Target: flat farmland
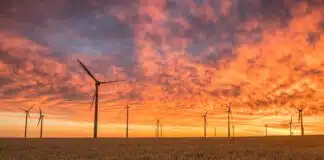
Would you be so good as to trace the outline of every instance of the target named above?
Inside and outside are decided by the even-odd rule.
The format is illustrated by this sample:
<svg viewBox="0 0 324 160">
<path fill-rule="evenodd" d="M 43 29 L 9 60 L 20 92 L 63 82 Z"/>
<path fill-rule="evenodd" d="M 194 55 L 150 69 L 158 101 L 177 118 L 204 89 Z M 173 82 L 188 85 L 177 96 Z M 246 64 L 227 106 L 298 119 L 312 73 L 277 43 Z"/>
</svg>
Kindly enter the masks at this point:
<svg viewBox="0 0 324 160">
<path fill-rule="evenodd" d="M 283 159 L 287 160 L 291 159 L 320 160 L 324 160 L 324 136 L 295 136 L 287 137 L 261 137 L 235 138 L 234 143 L 229 143 L 228 138 L 209 138 L 205 139 L 199 138 L 131 138 L 127 141 L 121 138 L 103 138 L 94 140 L 85 138 L 65 139 L 54 138 L 36 139 L 0 139 L 0 160 L 33 160 L 37 159 L 46 160 L 65 160 L 96 159 L 100 160 L 111 159 L 125 159 L 132 160 L 141 159 L 145 160 L 156 159 L 187 159 L 191 160 L 202 159 L 216 159 L 231 160 L 240 159 L 244 160 L 261 159 L 265 159 L 274 160 Z"/>
</svg>

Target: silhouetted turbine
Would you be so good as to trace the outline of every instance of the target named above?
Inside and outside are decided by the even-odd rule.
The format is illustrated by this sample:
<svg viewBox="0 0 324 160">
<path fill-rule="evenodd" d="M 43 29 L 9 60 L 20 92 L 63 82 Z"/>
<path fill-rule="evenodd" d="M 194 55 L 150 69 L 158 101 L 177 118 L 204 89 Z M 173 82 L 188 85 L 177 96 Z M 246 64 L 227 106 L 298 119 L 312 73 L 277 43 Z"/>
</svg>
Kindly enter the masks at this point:
<svg viewBox="0 0 324 160">
<path fill-rule="evenodd" d="M 99 86 L 102 84 L 112 83 L 122 81 L 120 80 L 108 81 L 102 82 L 97 80 L 93 75 L 82 62 L 78 59 L 78 61 L 82 67 L 90 77 L 94 80 L 95 84 L 95 93 L 93 97 L 92 104 L 91 102 L 91 107 L 92 107 L 94 100 L 95 102 L 95 108 L 94 123 L 94 127 L 93 131 L 94 133 L 93 138 L 97 138 L 98 122 L 98 96 Z"/>
<path fill-rule="evenodd" d="M 156 122 L 156 137 L 159 137 L 159 132 L 160 134 L 159 129 L 160 125 L 160 121 L 159 118 Z"/>
<path fill-rule="evenodd" d="M 129 130 L 129 107 L 127 104 L 126 109 L 126 137 L 128 140 L 129 132 L 128 134 Z"/>
<path fill-rule="evenodd" d="M 300 124 L 301 122 L 301 135 L 304 136 L 304 131 L 303 118 L 303 109 L 298 109 L 299 116 L 298 121 Z"/>
<path fill-rule="evenodd" d="M 207 122 L 207 113 L 209 112 L 204 112 L 206 113 L 202 116 L 204 119 L 204 138 L 206 138 L 206 134 Z"/>
<path fill-rule="evenodd" d="M 267 130 L 268 126 L 269 125 L 265 124 L 265 136 L 267 136 L 268 135 Z"/>
<path fill-rule="evenodd" d="M 39 124 L 41 124 L 40 133 L 40 138 L 44 137 L 43 136 L 43 122 L 44 114 L 42 112 L 41 108 L 39 108 L 40 112 L 39 113 L 39 118 L 37 126 L 39 126 Z"/>
<path fill-rule="evenodd" d="M 162 138 L 162 124 L 160 124 L 160 135 Z"/>
<path fill-rule="evenodd" d="M 232 126 L 233 134 L 233 140 L 235 136 L 234 137 L 235 130 L 234 129 L 234 125 Z"/>
<path fill-rule="evenodd" d="M 29 113 L 31 109 L 32 109 L 34 105 L 32 105 L 29 109 L 25 110 L 27 109 L 18 108 L 21 110 L 25 111 L 25 125 L 24 138 L 27 138 L 27 132 L 28 118 L 30 119 L 30 114 Z"/>
<path fill-rule="evenodd" d="M 228 111 L 227 109 L 228 117 L 228 137 L 229 139 L 231 135 L 230 132 L 230 116 L 232 115 L 231 104 L 231 102 L 228 106 Z"/>
<path fill-rule="evenodd" d="M 290 131 L 290 135 L 291 137 L 293 133 L 292 132 L 292 115 L 291 118 L 289 125 Z"/>
</svg>

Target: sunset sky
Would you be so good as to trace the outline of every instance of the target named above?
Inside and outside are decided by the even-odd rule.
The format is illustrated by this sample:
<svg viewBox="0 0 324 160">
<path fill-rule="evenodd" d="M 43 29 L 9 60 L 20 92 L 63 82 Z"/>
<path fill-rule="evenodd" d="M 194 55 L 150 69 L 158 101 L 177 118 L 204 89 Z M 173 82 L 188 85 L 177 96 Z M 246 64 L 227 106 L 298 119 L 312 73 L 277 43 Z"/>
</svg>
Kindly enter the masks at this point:
<svg viewBox="0 0 324 160">
<path fill-rule="evenodd" d="M 39 137 L 39 130 L 37 126 L 39 107 L 44 111 L 44 137 L 92 137 L 94 111 L 90 106 L 94 92 L 94 82 L 78 64 L 77 59 L 81 60 L 100 81 L 122 79 L 124 82 L 101 85 L 99 91 L 99 137 L 125 137 L 125 105 L 130 103 L 130 137 L 151 137 L 155 135 L 155 121 L 160 118 L 163 129 L 163 135 L 170 137 L 196 137 L 203 136 L 203 114 L 207 111 L 207 136 L 213 136 L 215 126 L 217 130 L 217 136 L 227 136 L 227 120 L 226 105 L 232 103 L 232 119 L 236 136 L 265 136 L 265 124 L 268 124 L 268 135 L 289 135 L 290 116 L 293 116 L 293 131 L 295 135 L 300 135 L 300 127 L 297 110 L 293 107 L 304 108 L 303 116 L 306 135 L 324 134 L 324 0 L 278 0 L 274 1 L 266 0 L 80 0 L 76 1 L 68 0 L 6 0 L 0 4 L 0 137 L 22 137 L 24 133 L 25 113 L 17 108 L 28 108 L 33 105 L 28 131 L 28 137 Z"/>
</svg>

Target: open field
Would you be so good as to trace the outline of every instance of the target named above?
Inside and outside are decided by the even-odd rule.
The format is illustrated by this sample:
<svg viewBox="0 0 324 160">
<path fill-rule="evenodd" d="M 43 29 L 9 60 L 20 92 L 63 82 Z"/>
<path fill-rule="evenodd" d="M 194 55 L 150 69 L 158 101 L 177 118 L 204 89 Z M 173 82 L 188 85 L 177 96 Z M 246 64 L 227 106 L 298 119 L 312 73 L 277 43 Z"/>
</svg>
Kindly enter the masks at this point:
<svg viewBox="0 0 324 160">
<path fill-rule="evenodd" d="M 236 138 L 234 144 L 230 144 L 226 138 L 209 138 L 205 139 L 199 138 L 163 138 L 159 139 L 149 138 L 139 138 L 129 139 L 127 144 L 125 139 L 99 139 L 95 140 L 91 139 L 5 139 L 0 139 L 0 160 L 23 159 L 23 160 L 42 159 L 42 160 L 51 159 L 127 159 L 131 160 L 136 159 L 221 159 L 242 159 L 246 160 L 257 159 L 287 159 L 324 160 L 324 136 L 306 136 L 304 137 L 262 137 Z"/>
</svg>

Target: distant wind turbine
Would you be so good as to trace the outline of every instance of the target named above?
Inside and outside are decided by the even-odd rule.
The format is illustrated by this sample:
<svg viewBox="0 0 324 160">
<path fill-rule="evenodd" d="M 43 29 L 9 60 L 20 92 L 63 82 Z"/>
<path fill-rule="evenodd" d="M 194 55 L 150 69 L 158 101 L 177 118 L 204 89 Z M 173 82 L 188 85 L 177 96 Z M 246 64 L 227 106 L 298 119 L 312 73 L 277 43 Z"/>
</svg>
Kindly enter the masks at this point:
<svg viewBox="0 0 324 160">
<path fill-rule="evenodd" d="M 233 134 L 231 139 L 232 139 L 233 144 L 234 143 L 234 139 L 235 135 L 234 136 L 235 132 L 234 128 L 235 130 L 234 125 L 232 125 L 232 134 Z"/>
<path fill-rule="evenodd" d="M 306 95 L 303 99 L 305 100 L 299 105 L 301 106 L 297 107 L 294 105 L 291 106 L 296 109 L 298 112 L 298 123 L 302 124 L 300 125 L 301 129 L 300 127 L 301 131 L 301 136 L 304 136 L 304 131 L 303 116 L 303 111 L 307 105 L 309 99 L 312 98 L 312 95 Z M 314 100 L 316 101 L 317 101 L 319 100 Z M 313 100 L 315 99 L 311 99 Z"/>
<path fill-rule="evenodd" d="M 268 132 L 267 131 L 268 126 L 269 125 L 265 124 L 265 136 L 268 136 Z"/>
<path fill-rule="evenodd" d="M 159 132 L 160 134 L 159 129 L 160 125 L 160 121 L 159 118 L 156 122 L 156 137 L 159 137 Z"/>
<path fill-rule="evenodd" d="M 303 118 L 303 109 L 298 109 L 299 117 L 298 118 L 298 122 L 301 123 L 301 135 L 304 136 L 304 131 Z"/>
<path fill-rule="evenodd" d="M 291 115 L 291 119 L 289 123 L 290 132 L 290 136 L 292 136 L 293 132 L 292 134 L 292 117 Z"/>
<path fill-rule="evenodd" d="M 298 112 L 298 123 L 302 124 L 300 125 L 301 129 L 300 127 L 301 131 L 301 136 L 304 136 L 304 132 L 303 117 L 303 112 L 304 108 L 298 108 L 293 106 Z"/>
<path fill-rule="evenodd" d="M 39 113 L 39 118 L 37 126 L 39 126 L 39 124 L 41 124 L 40 128 L 41 126 L 40 131 L 40 138 L 44 137 L 43 136 L 43 122 L 44 114 L 42 112 L 41 108 L 39 108 L 40 112 Z"/>
<path fill-rule="evenodd" d="M 162 124 L 160 124 L 160 135 L 162 138 Z"/>
<path fill-rule="evenodd" d="M 126 110 L 126 139 L 130 138 L 129 137 L 129 111 L 130 107 L 128 103 L 125 108 Z M 138 104 L 136 103 L 130 103 L 133 104 Z"/>
<path fill-rule="evenodd" d="M 231 135 L 230 132 L 231 132 L 230 129 L 230 124 L 231 126 L 230 120 L 230 116 L 232 116 L 231 103 L 229 104 L 227 109 L 229 110 L 227 110 L 228 116 L 228 137 L 229 139 Z"/>
<path fill-rule="evenodd" d="M 28 118 L 30 119 L 30 111 L 33 107 L 35 105 L 32 105 L 29 109 L 25 110 L 27 109 L 18 108 L 21 110 L 25 111 L 25 125 L 24 138 L 27 138 L 27 132 Z"/>
<path fill-rule="evenodd" d="M 204 138 L 206 138 L 206 134 L 207 122 L 207 113 L 209 112 L 204 112 L 206 113 L 202 116 L 204 119 Z"/>
<path fill-rule="evenodd" d="M 129 107 L 127 104 L 126 109 L 126 137 L 128 140 L 129 134 Z"/>
<path fill-rule="evenodd" d="M 233 138 L 233 140 L 235 136 L 234 133 L 235 133 L 234 128 L 235 130 L 234 125 L 232 125 Z"/>
<path fill-rule="evenodd" d="M 94 133 L 93 138 L 97 138 L 98 124 L 98 100 L 99 94 L 98 96 L 99 86 L 102 84 L 112 83 L 122 81 L 120 80 L 106 81 L 104 82 L 98 81 L 93 75 L 82 62 L 78 59 L 77 60 L 85 71 L 86 71 L 89 76 L 94 80 L 95 84 L 95 91 L 91 105 L 91 108 L 93 104 L 95 101 L 95 107 L 94 124 L 94 131 L 93 131 Z"/>
<path fill-rule="evenodd" d="M 214 129 L 214 135 L 216 138 L 216 126 Z"/>
</svg>

